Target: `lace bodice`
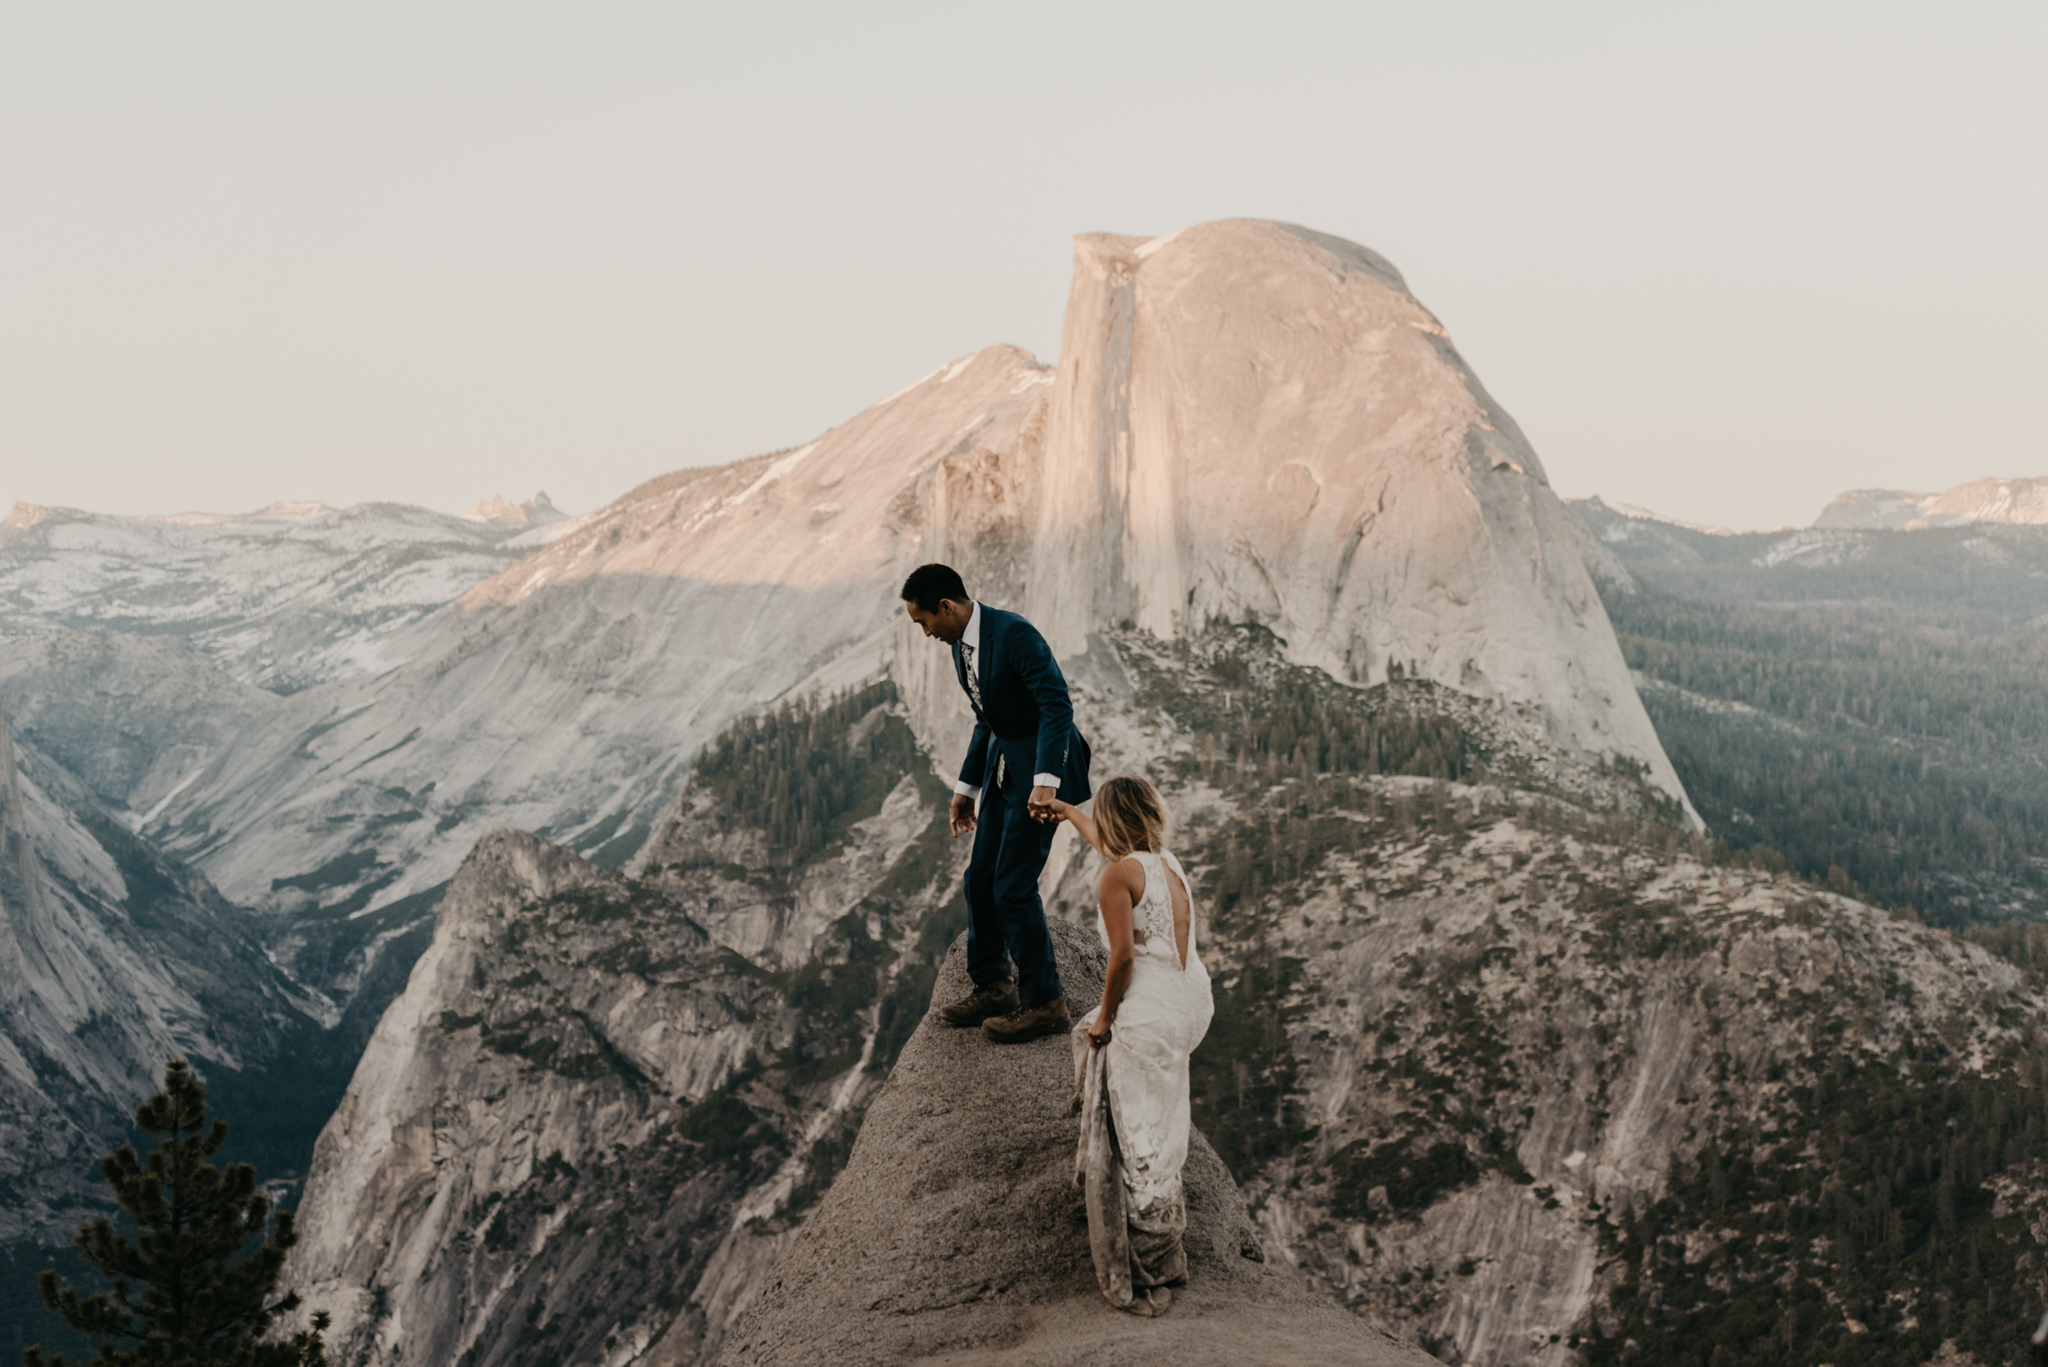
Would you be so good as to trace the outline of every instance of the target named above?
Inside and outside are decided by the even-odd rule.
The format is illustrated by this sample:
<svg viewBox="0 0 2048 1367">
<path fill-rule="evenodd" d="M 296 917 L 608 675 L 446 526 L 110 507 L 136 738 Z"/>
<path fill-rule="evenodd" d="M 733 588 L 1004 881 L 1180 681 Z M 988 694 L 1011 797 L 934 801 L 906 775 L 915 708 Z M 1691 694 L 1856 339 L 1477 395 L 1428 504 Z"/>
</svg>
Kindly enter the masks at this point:
<svg viewBox="0 0 2048 1367">
<path fill-rule="evenodd" d="M 1136 952 L 1161 957 L 1177 968 L 1183 968 L 1176 944 L 1171 884 L 1166 871 L 1169 867 L 1190 892 L 1190 921 L 1188 933 L 1188 959 L 1193 960 L 1195 951 L 1191 884 L 1173 853 L 1135 852 L 1132 857 L 1139 862 L 1145 873 L 1145 887 L 1142 897 L 1133 909 L 1133 939 Z"/>
</svg>

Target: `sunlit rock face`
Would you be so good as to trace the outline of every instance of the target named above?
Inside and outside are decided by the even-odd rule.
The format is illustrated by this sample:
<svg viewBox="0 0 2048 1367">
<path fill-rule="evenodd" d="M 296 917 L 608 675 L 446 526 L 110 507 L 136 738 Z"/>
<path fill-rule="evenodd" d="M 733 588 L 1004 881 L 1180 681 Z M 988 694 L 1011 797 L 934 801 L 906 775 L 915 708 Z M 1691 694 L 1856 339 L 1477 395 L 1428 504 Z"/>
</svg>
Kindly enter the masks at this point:
<svg viewBox="0 0 2048 1367">
<path fill-rule="evenodd" d="M 1881 489 L 1851 489 L 1834 497 L 1812 524 L 1817 528 L 1848 528 L 1870 530 L 1916 530 L 1981 522 L 2027 525 L 2048 524 L 2048 478 L 1983 478 L 1960 484 L 1940 494 Z"/>
<path fill-rule="evenodd" d="M 471 590 L 408 641 L 409 657 L 400 667 L 297 694 L 216 759 L 157 814 L 154 826 L 174 848 L 194 854 L 232 897 L 289 912 L 365 899 L 376 907 L 443 884 L 483 832 L 501 827 L 541 831 L 607 864 L 621 863 L 639 847 L 679 788 L 692 754 L 733 717 L 800 687 L 832 688 L 879 674 L 895 644 L 900 579 L 924 552 L 927 492 L 947 460 L 993 460 L 1009 453 L 1051 386 L 1051 372 L 1014 348 L 994 347 L 954 362 L 797 450 L 656 478 Z"/>
<path fill-rule="evenodd" d="M 2020 479 L 1986 478 L 1959 485 L 1934 498 L 1929 509 L 1931 517 L 1948 517 L 1976 521 L 2040 525 L 2048 522 L 2048 478 Z"/>
<path fill-rule="evenodd" d="M 1153 240 L 1089 234 L 1079 240 L 1057 384 L 1047 422 L 1027 609 L 1061 651 L 1078 652 L 1095 626 L 1128 621 L 1165 638 L 1220 620 L 1259 620 L 1285 641 L 1290 658 L 1355 682 L 1382 682 L 1391 667 L 1532 713 L 1561 747 L 1586 755 L 1617 755 L 1646 764 L 1659 788 L 1683 795 L 1631 685 L 1607 620 L 1537 456 L 1388 261 L 1361 246 L 1290 225 L 1241 220 L 1206 224 Z"/>
<path fill-rule="evenodd" d="M 541 491 L 521 503 L 510 503 L 498 494 L 476 502 L 467 516 L 469 520 L 520 529 L 545 527 L 569 520 L 569 516 L 558 509 L 545 492 Z"/>
</svg>

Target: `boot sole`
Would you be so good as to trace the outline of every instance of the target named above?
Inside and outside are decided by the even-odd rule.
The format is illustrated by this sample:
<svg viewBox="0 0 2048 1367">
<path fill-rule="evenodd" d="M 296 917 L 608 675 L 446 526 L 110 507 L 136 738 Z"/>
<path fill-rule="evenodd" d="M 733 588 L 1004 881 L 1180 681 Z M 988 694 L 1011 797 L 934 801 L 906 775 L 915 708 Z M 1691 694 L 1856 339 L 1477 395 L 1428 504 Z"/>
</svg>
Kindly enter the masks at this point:
<svg viewBox="0 0 2048 1367">
<path fill-rule="evenodd" d="M 1018 1008 L 1015 1004 L 990 1011 L 984 1014 L 955 1014 L 956 1007 L 952 1004 L 939 1007 L 937 1014 L 943 1023 L 954 1028 L 972 1028 L 980 1026 L 988 1020 L 1003 1018 L 1015 1012 Z"/>
<path fill-rule="evenodd" d="M 992 1019 L 998 1019 L 1010 1013 L 1004 1012 L 993 1013 L 988 1016 L 978 1016 L 967 1019 L 956 1019 L 947 1015 L 943 1010 L 939 1014 L 941 1021 L 948 1026 L 954 1028 L 973 1028 L 981 1026 L 985 1021 Z"/>
<path fill-rule="evenodd" d="M 1045 1027 L 1018 1033 L 1000 1033 L 984 1028 L 984 1034 L 994 1042 L 1006 1044 L 1023 1043 L 1060 1034 L 1067 1034 L 1071 1032 L 1071 1022 L 1056 1022 Z"/>
</svg>

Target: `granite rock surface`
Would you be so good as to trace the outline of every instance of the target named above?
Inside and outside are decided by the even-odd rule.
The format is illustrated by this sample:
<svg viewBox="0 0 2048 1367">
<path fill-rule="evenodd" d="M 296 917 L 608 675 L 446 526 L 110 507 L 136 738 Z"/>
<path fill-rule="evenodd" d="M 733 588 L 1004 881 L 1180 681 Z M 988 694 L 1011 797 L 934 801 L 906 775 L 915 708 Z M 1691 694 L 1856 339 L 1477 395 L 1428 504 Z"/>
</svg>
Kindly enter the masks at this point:
<svg viewBox="0 0 2048 1367">
<path fill-rule="evenodd" d="M 868 1112 L 848 1165 L 768 1278 L 719 1359 L 730 1367 L 809 1363 L 989 1362 L 1047 1364 L 1183 1363 L 1426 1364 L 1431 1360 L 1305 1291 L 1291 1272 L 1268 1263 L 1232 1176 L 1197 1132 L 1185 1168 L 1190 1276 L 1164 1317 L 1143 1320 L 1110 1306 L 1097 1287 L 1089 1252 L 1084 1201 L 1071 1178 L 1079 1121 L 1068 1113 L 1073 1087 L 1070 1044 L 1063 1034 L 1014 1047 L 993 1045 L 980 1031 L 949 1028 L 933 1012 L 922 1021 Z M 1094 932 L 1054 921 L 1055 947 L 1070 1006 L 1078 1015 L 1100 999 L 1106 956 Z M 937 980 L 933 1004 L 967 995 L 964 940 L 950 952 Z"/>
</svg>

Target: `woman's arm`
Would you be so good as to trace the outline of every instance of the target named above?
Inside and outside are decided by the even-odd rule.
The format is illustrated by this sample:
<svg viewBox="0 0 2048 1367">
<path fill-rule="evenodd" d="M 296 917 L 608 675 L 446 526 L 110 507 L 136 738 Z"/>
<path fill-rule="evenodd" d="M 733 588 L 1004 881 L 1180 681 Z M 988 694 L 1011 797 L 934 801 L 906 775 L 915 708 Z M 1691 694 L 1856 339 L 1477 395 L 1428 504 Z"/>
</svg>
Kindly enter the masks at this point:
<svg viewBox="0 0 2048 1367">
<path fill-rule="evenodd" d="M 1129 986 L 1134 963 L 1133 916 L 1135 902 L 1141 890 L 1134 883 L 1142 874 L 1133 860 L 1123 860 L 1105 869 L 1098 886 L 1098 900 L 1109 941 L 1109 959 L 1102 1002 L 1088 1033 L 1092 1044 L 1098 1047 L 1108 1042 L 1116 1012 Z"/>
<path fill-rule="evenodd" d="M 1054 820 L 1065 820 L 1071 822 L 1080 836 L 1105 858 L 1110 858 L 1100 842 L 1098 830 L 1091 816 L 1072 804 L 1066 803 L 1055 798 L 1048 805 Z"/>
</svg>

